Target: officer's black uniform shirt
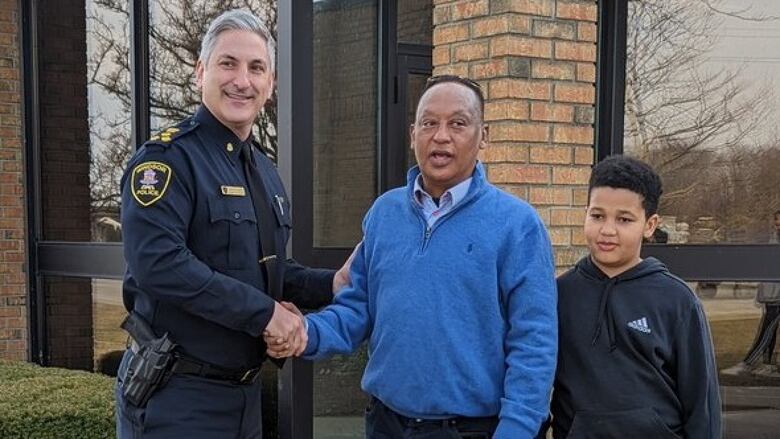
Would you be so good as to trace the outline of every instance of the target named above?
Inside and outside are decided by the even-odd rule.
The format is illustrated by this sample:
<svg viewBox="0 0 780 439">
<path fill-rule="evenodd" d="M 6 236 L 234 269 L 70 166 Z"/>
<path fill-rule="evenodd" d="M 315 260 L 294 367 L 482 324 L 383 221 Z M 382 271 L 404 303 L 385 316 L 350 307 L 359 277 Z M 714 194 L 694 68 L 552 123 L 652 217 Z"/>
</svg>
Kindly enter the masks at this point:
<svg viewBox="0 0 780 439">
<path fill-rule="evenodd" d="M 265 276 L 258 260 L 262 259 L 255 212 L 239 154 L 243 143 L 203 106 L 192 117 L 154 137 L 140 148 L 131 159 L 122 180 L 122 219 L 124 252 L 128 266 L 123 285 L 124 302 L 128 310 L 135 310 L 148 320 L 158 336 L 168 332 L 184 354 L 206 362 L 230 368 L 254 367 L 263 360 L 265 347 L 261 336 L 273 313 L 275 301 L 265 293 Z M 306 308 L 316 308 L 331 303 L 333 271 L 310 269 L 280 258 L 277 272 L 284 281 L 284 298 Z M 255 162 L 274 208 L 276 223 L 259 225 L 275 228 L 277 254 L 283 255 L 291 223 L 289 202 L 273 163 L 254 147 Z"/>
</svg>

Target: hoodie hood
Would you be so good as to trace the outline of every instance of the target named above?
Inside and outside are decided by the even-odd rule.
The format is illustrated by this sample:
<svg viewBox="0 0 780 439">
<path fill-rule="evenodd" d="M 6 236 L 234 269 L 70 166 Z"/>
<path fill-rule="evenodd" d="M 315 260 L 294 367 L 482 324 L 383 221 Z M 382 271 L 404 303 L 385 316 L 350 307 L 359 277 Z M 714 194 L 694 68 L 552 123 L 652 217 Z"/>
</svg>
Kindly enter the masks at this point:
<svg viewBox="0 0 780 439">
<path fill-rule="evenodd" d="M 663 263 L 652 257 L 646 258 L 634 267 L 610 279 L 600 268 L 593 263 L 590 254 L 580 260 L 575 266 L 575 270 L 588 279 L 602 283 L 602 290 L 599 303 L 597 319 L 594 326 L 591 344 L 595 345 L 602 332 L 602 328 L 606 326 L 609 339 L 609 348 L 611 352 L 616 348 L 615 331 L 615 322 L 612 315 L 610 296 L 615 287 L 620 283 L 645 277 L 660 272 L 668 272 L 667 268 Z"/>
</svg>

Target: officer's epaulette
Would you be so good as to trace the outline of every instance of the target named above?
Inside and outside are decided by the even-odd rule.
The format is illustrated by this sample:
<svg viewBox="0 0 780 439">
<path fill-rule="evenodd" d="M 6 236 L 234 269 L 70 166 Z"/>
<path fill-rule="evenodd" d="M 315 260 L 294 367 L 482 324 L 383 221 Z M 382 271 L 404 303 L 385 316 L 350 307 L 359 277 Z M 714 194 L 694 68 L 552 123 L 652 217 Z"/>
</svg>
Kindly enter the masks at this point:
<svg viewBox="0 0 780 439">
<path fill-rule="evenodd" d="M 146 143 L 151 144 L 168 145 L 173 141 L 191 132 L 200 125 L 198 122 L 191 118 L 189 118 L 174 126 L 167 128 L 152 136 Z"/>
</svg>

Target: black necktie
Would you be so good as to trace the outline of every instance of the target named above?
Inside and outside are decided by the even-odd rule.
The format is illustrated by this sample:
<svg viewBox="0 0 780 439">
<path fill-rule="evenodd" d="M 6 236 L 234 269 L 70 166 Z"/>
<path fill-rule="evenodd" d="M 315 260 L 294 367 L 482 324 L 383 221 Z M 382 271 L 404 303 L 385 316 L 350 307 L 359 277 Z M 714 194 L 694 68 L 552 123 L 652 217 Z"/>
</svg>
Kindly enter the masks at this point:
<svg viewBox="0 0 780 439">
<path fill-rule="evenodd" d="M 253 155 L 251 141 L 243 142 L 241 153 L 244 171 L 257 219 L 257 225 L 262 257 L 259 261 L 265 270 L 266 278 L 266 294 L 278 301 L 281 300 L 281 288 L 277 281 L 278 276 L 276 271 L 277 257 L 275 249 L 275 226 L 276 222 L 271 201 L 267 192 L 262 178 L 257 169 Z"/>
</svg>

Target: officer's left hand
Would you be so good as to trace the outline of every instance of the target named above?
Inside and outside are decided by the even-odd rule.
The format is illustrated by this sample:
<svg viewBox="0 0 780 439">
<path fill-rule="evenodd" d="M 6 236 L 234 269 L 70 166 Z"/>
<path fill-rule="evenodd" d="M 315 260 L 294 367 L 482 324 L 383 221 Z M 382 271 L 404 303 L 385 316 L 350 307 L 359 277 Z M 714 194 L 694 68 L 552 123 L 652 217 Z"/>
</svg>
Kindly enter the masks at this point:
<svg viewBox="0 0 780 439">
<path fill-rule="evenodd" d="M 350 273 L 350 268 L 355 256 L 361 245 L 362 241 L 356 245 L 351 254 L 345 262 L 343 266 L 337 271 L 333 279 L 333 293 L 335 294 L 339 292 L 342 288 L 349 286 L 351 281 L 349 271 Z"/>
</svg>

